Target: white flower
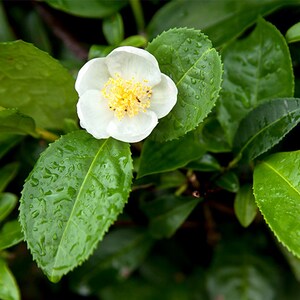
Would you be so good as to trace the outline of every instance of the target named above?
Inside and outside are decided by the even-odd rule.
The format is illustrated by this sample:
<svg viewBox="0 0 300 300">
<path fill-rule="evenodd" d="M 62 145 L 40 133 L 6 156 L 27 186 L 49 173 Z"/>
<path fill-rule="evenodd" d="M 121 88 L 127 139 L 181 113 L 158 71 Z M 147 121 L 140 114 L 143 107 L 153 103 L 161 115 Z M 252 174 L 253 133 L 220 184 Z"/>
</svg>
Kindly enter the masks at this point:
<svg viewBox="0 0 300 300">
<path fill-rule="evenodd" d="M 106 58 L 96 58 L 89 61 L 82 67 L 78 74 L 75 87 L 79 95 L 79 100 L 77 106 L 77 110 L 80 121 L 80 125 L 96 138 L 100 139 L 112 137 L 118 140 L 131 143 L 140 141 L 147 137 L 158 123 L 158 119 L 167 115 L 175 105 L 177 100 L 177 89 L 173 81 L 167 76 L 161 73 L 157 61 L 154 56 L 144 50 L 137 48 L 126 46 L 115 49 Z"/>
</svg>

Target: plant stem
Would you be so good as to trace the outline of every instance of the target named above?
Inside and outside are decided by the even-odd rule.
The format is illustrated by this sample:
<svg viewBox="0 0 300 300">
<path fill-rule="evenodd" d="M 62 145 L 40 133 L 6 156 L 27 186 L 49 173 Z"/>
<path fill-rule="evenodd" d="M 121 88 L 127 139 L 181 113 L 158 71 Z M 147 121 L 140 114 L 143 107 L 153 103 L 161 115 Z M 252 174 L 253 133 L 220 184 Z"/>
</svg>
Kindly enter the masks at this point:
<svg viewBox="0 0 300 300">
<path fill-rule="evenodd" d="M 138 32 L 139 34 L 143 34 L 144 32 L 144 27 L 145 25 L 143 12 L 142 7 L 140 1 L 141 0 L 130 0 L 130 4 L 134 15 L 137 26 Z"/>
<path fill-rule="evenodd" d="M 48 142 L 53 142 L 59 138 L 59 136 L 55 134 L 44 129 L 38 128 L 36 128 L 36 131 L 39 135 L 39 137 L 47 141 Z"/>
</svg>

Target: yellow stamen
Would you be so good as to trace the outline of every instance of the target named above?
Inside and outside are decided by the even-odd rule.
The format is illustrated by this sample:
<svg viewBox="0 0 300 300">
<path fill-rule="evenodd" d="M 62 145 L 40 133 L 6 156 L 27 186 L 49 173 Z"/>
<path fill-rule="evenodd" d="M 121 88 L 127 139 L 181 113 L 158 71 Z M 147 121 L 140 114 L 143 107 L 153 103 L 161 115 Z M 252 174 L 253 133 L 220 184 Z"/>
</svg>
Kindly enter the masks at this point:
<svg viewBox="0 0 300 300">
<path fill-rule="evenodd" d="M 119 119 L 121 119 L 126 115 L 132 117 L 136 115 L 140 112 L 145 112 L 150 106 L 150 99 L 152 95 L 151 87 L 146 85 L 147 81 L 146 79 L 141 82 L 135 81 L 133 77 L 131 80 L 126 80 L 122 78 L 118 73 L 114 77 L 110 77 L 106 83 L 101 91 L 104 97 L 108 100 L 108 104 L 109 108 L 115 112 L 115 116 Z"/>
</svg>

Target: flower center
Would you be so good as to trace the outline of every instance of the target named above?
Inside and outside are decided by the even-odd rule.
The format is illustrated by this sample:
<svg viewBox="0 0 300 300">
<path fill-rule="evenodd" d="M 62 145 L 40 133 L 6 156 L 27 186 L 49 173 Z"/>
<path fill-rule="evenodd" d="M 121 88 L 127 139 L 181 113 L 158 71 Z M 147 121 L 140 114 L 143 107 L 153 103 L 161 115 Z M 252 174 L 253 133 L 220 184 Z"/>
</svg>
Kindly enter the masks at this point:
<svg viewBox="0 0 300 300">
<path fill-rule="evenodd" d="M 135 81 L 133 77 L 131 80 L 126 80 L 122 78 L 118 73 L 114 77 L 110 77 L 106 83 L 101 91 L 104 97 L 108 100 L 108 104 L 109 108 L 115 112 L 115 116 L 119 119 L 121 119 L 126 115 L 132 117 L 136 115 L 140 112 L 145 112 L 150 106 L 150 99 L 152 95 L 151 87 L 146 84 L 148 80 L 144 80 L 141 82 Z"/>
</svg>

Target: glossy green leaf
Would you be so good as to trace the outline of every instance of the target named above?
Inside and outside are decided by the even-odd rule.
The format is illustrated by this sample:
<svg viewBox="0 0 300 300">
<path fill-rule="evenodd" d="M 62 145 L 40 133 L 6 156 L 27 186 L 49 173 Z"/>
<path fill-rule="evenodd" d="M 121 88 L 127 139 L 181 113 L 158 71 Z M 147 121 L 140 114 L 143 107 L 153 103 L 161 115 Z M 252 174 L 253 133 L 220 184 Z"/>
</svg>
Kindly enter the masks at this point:
<svg viewBox="0 0 300 300">
<path fill-rule="evenodd" d="M 9 193 L 0 193 L 0 221 L 3 221 L 12 211 L 15 207 L 18 201 L 18 199 L 16 195 Z"/>
<path fill-rule="evenodd" d="M 20 292 L 15 279 L 13 275 L 6 265 L 5 261 L 0 258 L 0 299 L 7 300 L 19 300 L 20 298 Z"/>
<path fill-rule="evenodd" d="M 239 179 L 235 173 L 231 171 L 230 171 L 223 174 L 219 177 L 216 180 L 216 184 L 220 187 L 230 192 L 236 193 L 239 189 Z"/>
<path fill-rule="evenodd" d="M 110 45 L 118 45 L 123 40 L 124 36 L 124 27 L 122 18 L 120 14 L 118 13 L 104 19 L 102 25 L 102 29 L 105 37 L 107 41 Z"/>
<path fill-rule="evenodd" d="M 24 240 L 24 236 L 21 230 L 20 224 L 19 224 L 18 220 L 13 220 L 15 221 L 10 221 L 4 224 L 4 225 L 0 232 L 0 250 L 2 250 L 13 246 Z"/>
<path fill-rule="evenodd" d="M 202 156 L 205 152 L 205 150 L 200 142 L 197 130 L 195 130 L 187 134 L 181 138 L 171 141 L 163 143 L 157 142 L 150 139 L 146 140 L 143 146 L 140 160 L 140 164 L 138 174 L 138 178 L 146 175 L 164 172 L 174 170 L 184 166 L 189 162 L 198 158 Z"/>
<path fill-rule="evenodd" d="M 130 190 L 132 175 L 132 166 L 129 145 L 112 139 L 102 140 L 97 140 L 84 131 L 75 131 L 63 137 L 51 145 L 41 156 L 25 183 L 20 202 L 20 220 L 28 245 L 35 260 L 51 281 L 56 282 L 65 274 L 83 262 L 92 253 L 96 246 L 110 226 L 121 212 L 127 200 Z"/>
<path fill-rule="evenodd" d="M 101 18 L 109 16 L 121 9 L 125 5 L 127 1 L 121 0 L 116 1 L 106 0 L 89 0 L 87 4 L 86 1 L 78 0 L 46 0 L 47 3 L 55 8 L 76 16 L 94 18 Z"/>
<path fill-rule="evenodd" d="M 22 136 L 13 134 L 1 133 L 0 134 L 0 159 L 11 149 L 20 142 L 23 138 Z"/>
<path fill-rule="evenodd" d="M 147 231 L 135 228 L 123 228 L 114 230 L 108 233 L 103 240 L 100 246 L 90 258 L 90 259 L 72 274 L 71 281 L 73 288 L 79 293 L 84 290 L 84 295 L 88 295 L 99 290 L 108 284 L 114 283 L 118 280 L 127 278 L 143 261 L 153 245 L 153 240 Z"/>
<path fill-rule="evenodd" d="M 56 129 L 63 128 L 63 123 L 65 118 L 76 118 L 76 102 L 78 97 L 74 88 L 74 78 L 60 65 L 61 64 L 46 53 L 23 41 L 16 41 L 14 42 L 4 43 L 0 44 L 0 106 L 8 108 L 17 108 L 22 113 L 31 117 L 35 120 L 37 126 L 39 127 Z"/>
<path fill-rule="evenodd" d="M 149 218 L 149 229 L 152 235 L 156 238 L 167 238 L 171 237 L 182 224 L 197 205 L 200 201 L 200 198 L 184 197 L 178 197 L 171 195 L 169 195 L 153 201 L 144 203 L 142 207 L 143 210 Z"/>
<path fill-rule="evenodd" d="M 290 54 L 285 40 L 279 31 L 271 24 L 259 18 L 256 28 L 248 37 L 235 41 L 223 50 L 224 74 L 223 88 L 217 108 L 218 112 L 218 118 L 226 134 L 229 143 L 232 143 L 240 121 L 254 108 L 258 105 L 270 99 L 285 97 L 292 97 L 294 89 L 294 80 Z"/>
<path fill-rule="evenodd" d="M 0 133 L 6 133 L 15 134 L 26 135 L 28 134 L 33 136 L 34 137 L 38 137 L 38 135 L 35 130 L 35 123 L 33 119 L 32 118 L 21 113 L 16 109 L 7 109 L 0 107 Z"/>
<path fill-rule="evenodd" d="M 19 168 L 19 163 L 11 163 L 6 165 L 0 169 L 0 193 L 4 191 L 6 187 L 10 182 L 16 175 Z"/>
<path fill-rule="evenodd" d="M 286 36 L 285 36 L 288 43 L 299 42 L 300 40 L 300 22 L 298 22 L 288 29 L 287 33 L 286 31 Z"/>
<path fill-rule="evenodd" d="M 268 150 L 284 138 L 284 136 L 298 124 L 300 120 L 300 99 L 287 98 L 285 99 L 277 99 L 262 104 L 253 110 L 241 121 L 234 140 L 234 150 L 238 157 L 242 157 L 243 160 L 249 161 L 254 159 L 261 154 Z"/>
<path fill-rule="evenodd" d="M 300 209 L 300 151 L 277 153 L 268 157 L 255 167 L 254 174 L 254 193 L 257 204 L 267 223 L 280 242 L 288 248 L 291 252 L 300 258 L 300 242 L 299 238 L 300 232 L 300 223 L 299 219 Z"/>
<path fill-rule="evenodd" d="M 218 161 L 211 155 L 207 153 L 208 154 L 203 155 L 200 159 L 190 162 L 186 167 L 186 168 L 190 168 L 196 171 L 206 172 L 210 172 L 221 171 L 222 168 L 221 167 Z"/>
<path fill-rule="evenodd" d="M 257 213 L 257 207 L 253 193 L 253 190 L 251 185 L 245 185 L 241 186 L 237 193 L 235 197 L 234 204 L 234 209 L 236 216 L 243 227 L 247 227 L 251 224 L 255 217 Z"/>
<path fill-rule="evenodd" d="M 148 29 L 150 36 L 154 37 L 165 30 L 176 27 L 187 27 L 200 29 L 209 36 L 215 47 L 219 46 L 231 40 L 239 35 L 248 27 L 255 23 L 259 16 L 268 14 L 283 5 L 298 3 L 296 0 L 253 0 L 241 1 L 231 0 L 213 1 L 207 0 L 203 1 L 176 0 L 178 1 L 172 1 L 159 10 L 150 22 Z"/>
<path fill-rule="evenodd" d="M 175 83 L 178 89 L 178 97 L 176 105 L 168 115 L 162 119 L 152 133 L 152 138 L 158 141 L 168 141 L 179 137 L 192 130 L 198 126 L 212 109 L 218 96 L 221 82 L 222 69 L 220 57 L 206 36 L 199 31 L 185 28 L 173 29 L 163 33 L 152 41 L 146 49 L 157 58 L 162 72 L 171 77 Z"/>
</svg>

